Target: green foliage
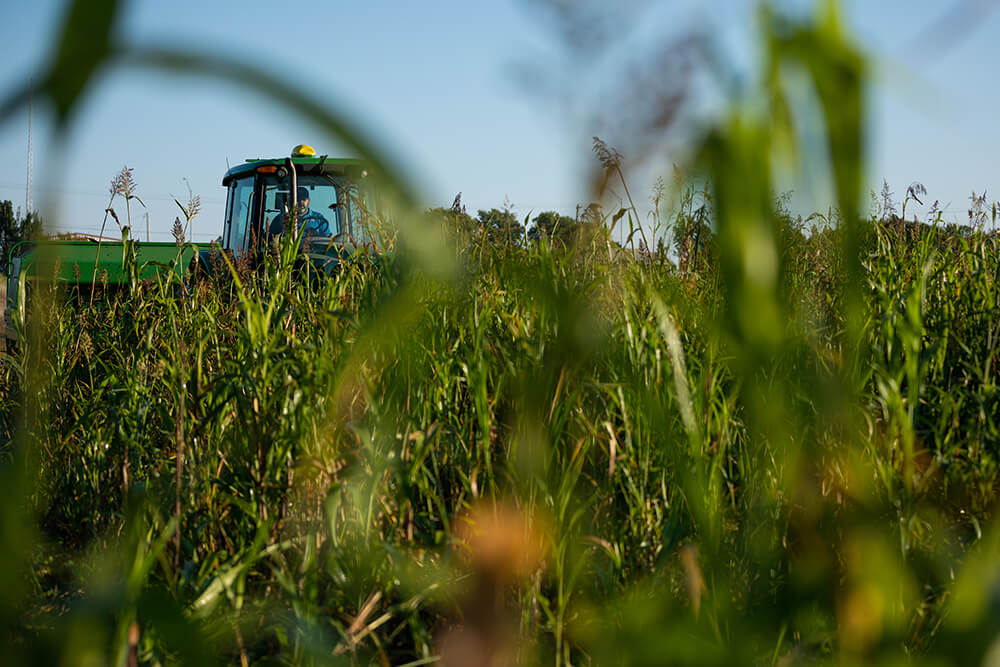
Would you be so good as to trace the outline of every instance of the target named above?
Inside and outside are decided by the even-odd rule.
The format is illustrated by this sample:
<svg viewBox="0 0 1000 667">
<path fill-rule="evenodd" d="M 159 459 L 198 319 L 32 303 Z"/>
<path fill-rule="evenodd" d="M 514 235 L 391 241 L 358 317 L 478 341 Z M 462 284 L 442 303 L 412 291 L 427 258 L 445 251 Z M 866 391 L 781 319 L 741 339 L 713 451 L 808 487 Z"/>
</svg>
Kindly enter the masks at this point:
<svg viewBox="0 0 1000 667">
<path fill-rule="evenodd" d="M 512 211 L 506 208 L 502 209 L 493 208 L 488 210 L 478 210 L 475 221 L 476 225 L 480 228 L 490 242 L 508 245 L 518 245 L 522 242 L 524 235 L 524 228 Z"/>
<path fill-rule="evenodd" d="M 551 243 L 565 246 L 571 244 L 576 233 L 578 224 L 574 218 L 562 215 L 552 211 L 546 211 L 539 214 L 532 219 L 532 225 L 527 232 L 527 239 L 532 242 L 537 242 L 542 239 L 548 239 Z"/>
<path fill-rule="evenodd" d="M 837 352 L 841 315 L 805 340 L 792 339 L 754 373 L 788 392 L 779 418 L 799 424 L 783 449 L 756 439 L 780 432 L 760 394 L 778 391 L 741 382 L 734 341 L 716 330 L 725 294 L 719 279 L 696 282 L 598 243 L 570 248 L 477 246 L 478 263 L 458 286 L 409 275 L 391 255 L 372 265 L 362 256 L 320 282 L 293 279 L 294 247 L 230 283 L 199 283 L 177 300 L 173 273 L 90 302 L 72 291 L 46 313 L 51 333 L 41 354 L 30 337 L 7 372 L 7 420 L 22 412 L 25 361 L 40 358 L 57 392 L 44 394 L 48 417 L 34 432 L 38 469 L 29 498 L 44 538 L 29 551 L 35 575 L 19 605 L 16 631 L 27 651 L 96 651 L 110 660 L 132 651 L 141 661 L 280 658 L 289 662 L 316 661 L 322 653 L 403 662 L 437 654 L 454 617 L 474 628 L 464 587 L 462 518 L 491 498 L 511 498 L 517 513 L 544 527 L 546 548 L 530 577 L 505 584 L 531 655 L 559 662 L 598 658 L 654 663 L 666 650 L 678 664 L 757 663 L 771 654 L 812 659 L 839 654 L 877 663 L 901 646 L 931 658 L 982 655 L 985 643 L 960 644 L 944 622 L 955 556 L 976 544 L 991 511 L 998 472 L 990 398 L 995 375 L 978 351 L 991 349 L 989 317 L 1000 311 L 993 237 L 877 223 L 865 255 L 869 347 L 859 405 L 868 422 L 839 417 L 815 383 Z M 815 298 L 837 292 L 843 272 L 826 253 L 838 228 L 806 237 L 784 216 L 787 261 L 811 270 L 783 272 L 777 286 L 793 332 L 816 322 Z M 96 603 L 108 610 L 104 630 L 83 632 L 95 622 Z M 685 636 L 691 653 L 671 649 Z"/>
<path fill-rule="evenodd" d="M 685 188 L 681 194 L 680 202 L 672 222 L 671 230 L 674 250 L 678 263 L 678 268 L 682 274 L 701 273 L 716 263 L 713 257 L 713 233 L 711 227 L 713 213 L 711 207 L 711 194 L 706 190 L 696 194 L 691 188 Z"/>
<path fill-rule="evenodd" d="M 0 262 L 5 267 L 11 250 L 18 242 L 35 239 L 41 237 L 43 233 L 43 222 L 38 212 L 34 211 L 23 214 L 20 209 L 15 210 L 13 203 L 9 200 L 2 200 L 0 204 L 0 251 L 2 255 Z"/>
</svg>

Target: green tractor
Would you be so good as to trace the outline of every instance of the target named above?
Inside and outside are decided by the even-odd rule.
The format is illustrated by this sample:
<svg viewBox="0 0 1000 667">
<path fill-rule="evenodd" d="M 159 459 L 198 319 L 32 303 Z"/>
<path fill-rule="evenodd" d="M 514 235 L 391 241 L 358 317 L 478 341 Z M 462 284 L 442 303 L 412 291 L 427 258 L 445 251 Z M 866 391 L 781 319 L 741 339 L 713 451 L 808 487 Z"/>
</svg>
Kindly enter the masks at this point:
<svg viewBox="0 0 1000 667">
<path fill-rule="evenodd" d="M 371 208 L 374 203 L 368 170 L 363 162 L 353 159 L 335 159 L 316 155 L 311 147 L 299 144 L 288 158 L 250 160 L 229 170 L 222 180 L 228 191 L 225 219 L 220 248 L 239 260 L 270 244 L 278 234 L 291 233 L 298 239 L 299 247 L 315 266 L 329 273 L 346 254 L 371 241 Z M 199 252 L 202 268 L 208 268 L 211 254 L 219 251 L 206 249 Z"/>
<path fill-rule="evenodd" d="M 251 159 L 228 170 L 221 181 L 228 191 L 223 228 L 219 242 L 211 247 L 186 246 L 182 248 L 171 242 L 145 242 L 133 244 L 139 278 L 151 279 L 160 271 L 174 271 L 186 281 L 194 274 L 211 275 L 225 268 L 220 256 L 224 252 L 233 262 L 254 262 L 279 235 L 292 233 L 298 246 L 302 262 L 319 272 L 330 273 L 359 248 L 370 245 L 375 198 L 368 166 L 360 160 L 317 156 L 312 146 L 298 145 L 287 158 Z M 54 280 L 66 284 L 115 286 L 128 282 L 125 242 L 94 238 L 78 240 L 46 240 L 21 243 L 12 248 L 8 262 L 7 296 L 4 320 L 6 338 L 15 338 L 12 313 L 25 305 L 18 300 L 22 285 L 29 285 L 38 280 Z"/>
</svg>

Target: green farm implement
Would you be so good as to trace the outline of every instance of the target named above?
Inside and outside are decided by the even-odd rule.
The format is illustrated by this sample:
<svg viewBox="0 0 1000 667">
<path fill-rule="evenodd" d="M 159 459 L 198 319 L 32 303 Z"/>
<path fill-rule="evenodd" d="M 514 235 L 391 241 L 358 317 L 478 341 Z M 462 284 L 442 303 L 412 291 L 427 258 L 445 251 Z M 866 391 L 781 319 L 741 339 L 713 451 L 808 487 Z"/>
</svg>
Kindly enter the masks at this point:
<svg viewBox="0 0 1000 667">
<path fill-rule="evenodd" d="M 191 244 L 180 245 L 170 242 L 128 242 L 103 239 L 67 240 L 45 240 L 20 243 L 12 249 L 8 261 L 7 299 L 4 320 L 6 338 L 14 338 L 13 313 L 25 305 L 18 302 L 22 284 L 28 286 L 38 281 L 53 281 L 69 285 L 114 287 L 127 283 L 133 274 L 127 269 L 129 246 L 134 247 L 137 278 L 144 280 L 153 279 L 161 271 L 173 271 L 186 281 L 192 272 L 217 272 L 220 253 L 224 253 L 234 261 L 256 262 L 264 249 L 282 234 L 294 234 L 302 262 L 328 274 L 358 247 L 369 243 L 370 212 L 374 199 L 367 166 L 359 160 L 318 157 L 310 146 L 298 145 L 287 158 L 251 159 L 228 170 L 221 181 L 227 189 L 227 201 L 220 242 L 201 247 Z"/>
</svg>

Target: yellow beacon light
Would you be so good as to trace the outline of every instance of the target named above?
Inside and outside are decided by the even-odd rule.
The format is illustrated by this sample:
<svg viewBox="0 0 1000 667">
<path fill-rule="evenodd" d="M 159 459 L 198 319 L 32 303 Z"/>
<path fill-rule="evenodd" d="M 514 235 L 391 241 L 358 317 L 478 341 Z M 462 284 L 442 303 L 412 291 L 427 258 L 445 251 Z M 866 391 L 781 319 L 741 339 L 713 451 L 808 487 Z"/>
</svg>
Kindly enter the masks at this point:
<svg viewBox="0 0 1000 667">
<path fill-rule="evenodd" d="M 292 149 L 291 156 L 294 157 L 315 157 L 316 153 L 315 149 L 311 146 L 304 144 L 299 144 Z"/>
</svg>

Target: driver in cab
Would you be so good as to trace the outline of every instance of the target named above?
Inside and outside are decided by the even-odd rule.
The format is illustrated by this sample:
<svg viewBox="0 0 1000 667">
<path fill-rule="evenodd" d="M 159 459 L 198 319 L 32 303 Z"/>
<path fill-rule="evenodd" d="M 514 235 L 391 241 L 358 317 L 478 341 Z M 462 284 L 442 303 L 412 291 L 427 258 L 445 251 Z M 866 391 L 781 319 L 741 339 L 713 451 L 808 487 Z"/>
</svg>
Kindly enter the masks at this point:
<svg viewBox="0 0 1000 667">
<path fill-rule="evenodd" d="M 327 219 L 320 213 L 310 209 L 310 195 L 307 187 L 297 187 L 297 215 L 299 231 L 301 237 L 311 236 L 326 237 L 330 236 L 330 228 Z M 290 216 L 286 213 L 279 213 L 272 221 L 269 227 L 270 236 L 275 236 L 284 232 L 284 221 Z"/>
</svg>

